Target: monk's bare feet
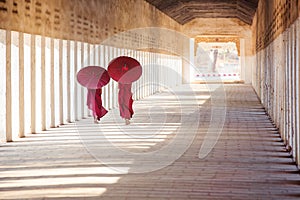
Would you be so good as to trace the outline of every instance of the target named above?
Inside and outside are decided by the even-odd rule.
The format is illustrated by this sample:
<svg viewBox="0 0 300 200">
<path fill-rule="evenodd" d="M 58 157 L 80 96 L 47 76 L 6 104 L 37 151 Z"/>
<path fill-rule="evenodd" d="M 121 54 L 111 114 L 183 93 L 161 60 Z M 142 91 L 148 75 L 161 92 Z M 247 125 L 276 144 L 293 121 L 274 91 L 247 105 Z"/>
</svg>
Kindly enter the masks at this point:
<svg viewBox="0 0 300 200">
<path fill-rule="evenodd" d="M 130 123 L 129 119 L 125 119 L 125 124 L 127 125 L 131 124 Z"/>
<path fill-rule="evenodd" d="M 94 119 L 94 123 L 97 124 L 101 123 L 100 122 L 100 120 Z"/>
</svg>

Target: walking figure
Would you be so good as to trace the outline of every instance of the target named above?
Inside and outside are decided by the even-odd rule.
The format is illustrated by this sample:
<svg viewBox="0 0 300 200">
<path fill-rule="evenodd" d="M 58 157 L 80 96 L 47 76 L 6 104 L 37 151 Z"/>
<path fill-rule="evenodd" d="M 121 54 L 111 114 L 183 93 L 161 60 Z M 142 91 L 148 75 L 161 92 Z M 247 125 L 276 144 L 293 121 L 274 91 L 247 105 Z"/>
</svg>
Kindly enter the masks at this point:
<svg viewBox="0 0 300 200">
<path fill-rule="evenodd" d="M 109 83 L 110 77 L 106 69 L 103 68 L 98 66 L 88 66 L 83 68 L 77 73 L 77 80 L 80 84 L 88 89 L 86 106 L 92 111 L 92 114 L 94 119 L 94 123 L 99 123 L 101 118 L 108 112 L 102 105 L 102 100 L 101 96 L 102 92 L 102 87 Z"/>
<path fill-rule="evenodd" d="M 108 72 L 111 78 L 118 82 L 118 86 L 119 90 L 118 95 L 118 99 L 120 115 L 125 121 L 125 124 L 128 125 L 130 124 L 130 120 L 132 117 L 134 113 L 133 108 L 133 101 L 132 94 L 131 90 L 133 82 L 139 79 L 142 74 L 142 68 L 139 62 L 136 60 L 130 57 L 125 56 L 121 56 L 112 60 L 109 64 L 108 68 Z"/>
</svg>

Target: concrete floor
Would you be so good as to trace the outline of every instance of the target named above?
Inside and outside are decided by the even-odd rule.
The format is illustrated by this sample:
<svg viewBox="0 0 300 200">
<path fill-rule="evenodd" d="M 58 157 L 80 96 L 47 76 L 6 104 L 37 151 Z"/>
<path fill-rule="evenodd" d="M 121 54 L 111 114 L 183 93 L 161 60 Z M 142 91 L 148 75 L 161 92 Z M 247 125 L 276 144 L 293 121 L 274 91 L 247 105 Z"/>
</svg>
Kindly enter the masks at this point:
<svg viewBox="0 0 300 200">
<path fill-rule="evenodd" d="M 139 199 L 281 199 L 300 199 L 300 179 L 299 172 L 289 153 L 285 151 L 283 143 L 258 100 L 251 86 L 239 84 L 235 85 L 187 85 L 134 102 L 135 114 L 130 125 L 126 126 L 119 116 L 117 110 L 112 110 L 102 119 L 100 124 L 93 124 L 91 118 L 36 134 L 32 134 L 11 143 L 1 144 L 0 149 L 0 199 Z"/>
</svg>

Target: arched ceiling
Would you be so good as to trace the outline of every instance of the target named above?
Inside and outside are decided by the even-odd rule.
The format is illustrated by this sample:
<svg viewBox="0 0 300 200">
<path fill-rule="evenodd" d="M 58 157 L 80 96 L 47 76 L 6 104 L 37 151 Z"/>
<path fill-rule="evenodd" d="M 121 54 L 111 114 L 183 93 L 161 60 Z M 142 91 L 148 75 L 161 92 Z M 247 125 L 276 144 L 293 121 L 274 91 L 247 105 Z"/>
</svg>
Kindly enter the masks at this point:
<svg viewBox="0 0 300 200">
<path fill-rule="evenodd" d="M 254 16 L 256 11 L 259 0 L 145 0 L 167 15 L 172 18 L 179 23 L 183 25 L 195 19 L 200 18 L 236 18 L 249 25 L 251 25 Z"/>
</svg>

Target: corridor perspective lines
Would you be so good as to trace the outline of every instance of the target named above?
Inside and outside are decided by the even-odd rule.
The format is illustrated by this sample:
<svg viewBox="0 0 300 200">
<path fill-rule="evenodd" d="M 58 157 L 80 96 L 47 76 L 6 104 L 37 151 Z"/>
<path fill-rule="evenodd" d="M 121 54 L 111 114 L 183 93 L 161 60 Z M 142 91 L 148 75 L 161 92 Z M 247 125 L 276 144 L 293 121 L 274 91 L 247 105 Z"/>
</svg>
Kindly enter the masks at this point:
<svg viewBox="0 0 300 200">
<path fill-rule="evenodd" d="M 299 172 L 290 154 L 286 150 L 277 129 L 273 125 L 259 101 L 251 85 L 235 84 L 216 85 L 194 84 L 180 86 L 134 102 L 134 109 L 135 113 L 130 125 L 126 126 L 124 122 L 120 117 L 117 109 L 110 110 L 108 114 L 102 119 L 100 124 L 94 124 L 92 117 L 35 134 L 31 134 L 12 143 L 0 144 L 0 199 L 131 199 L 135 200 L 152 199 L 278 199 L 300 199 L 300 179 Z M 203 147 L 209 153 L 204 157 L 199 157 L 199 151 L 204 143 L 211 145 Z"/>
</svg>

